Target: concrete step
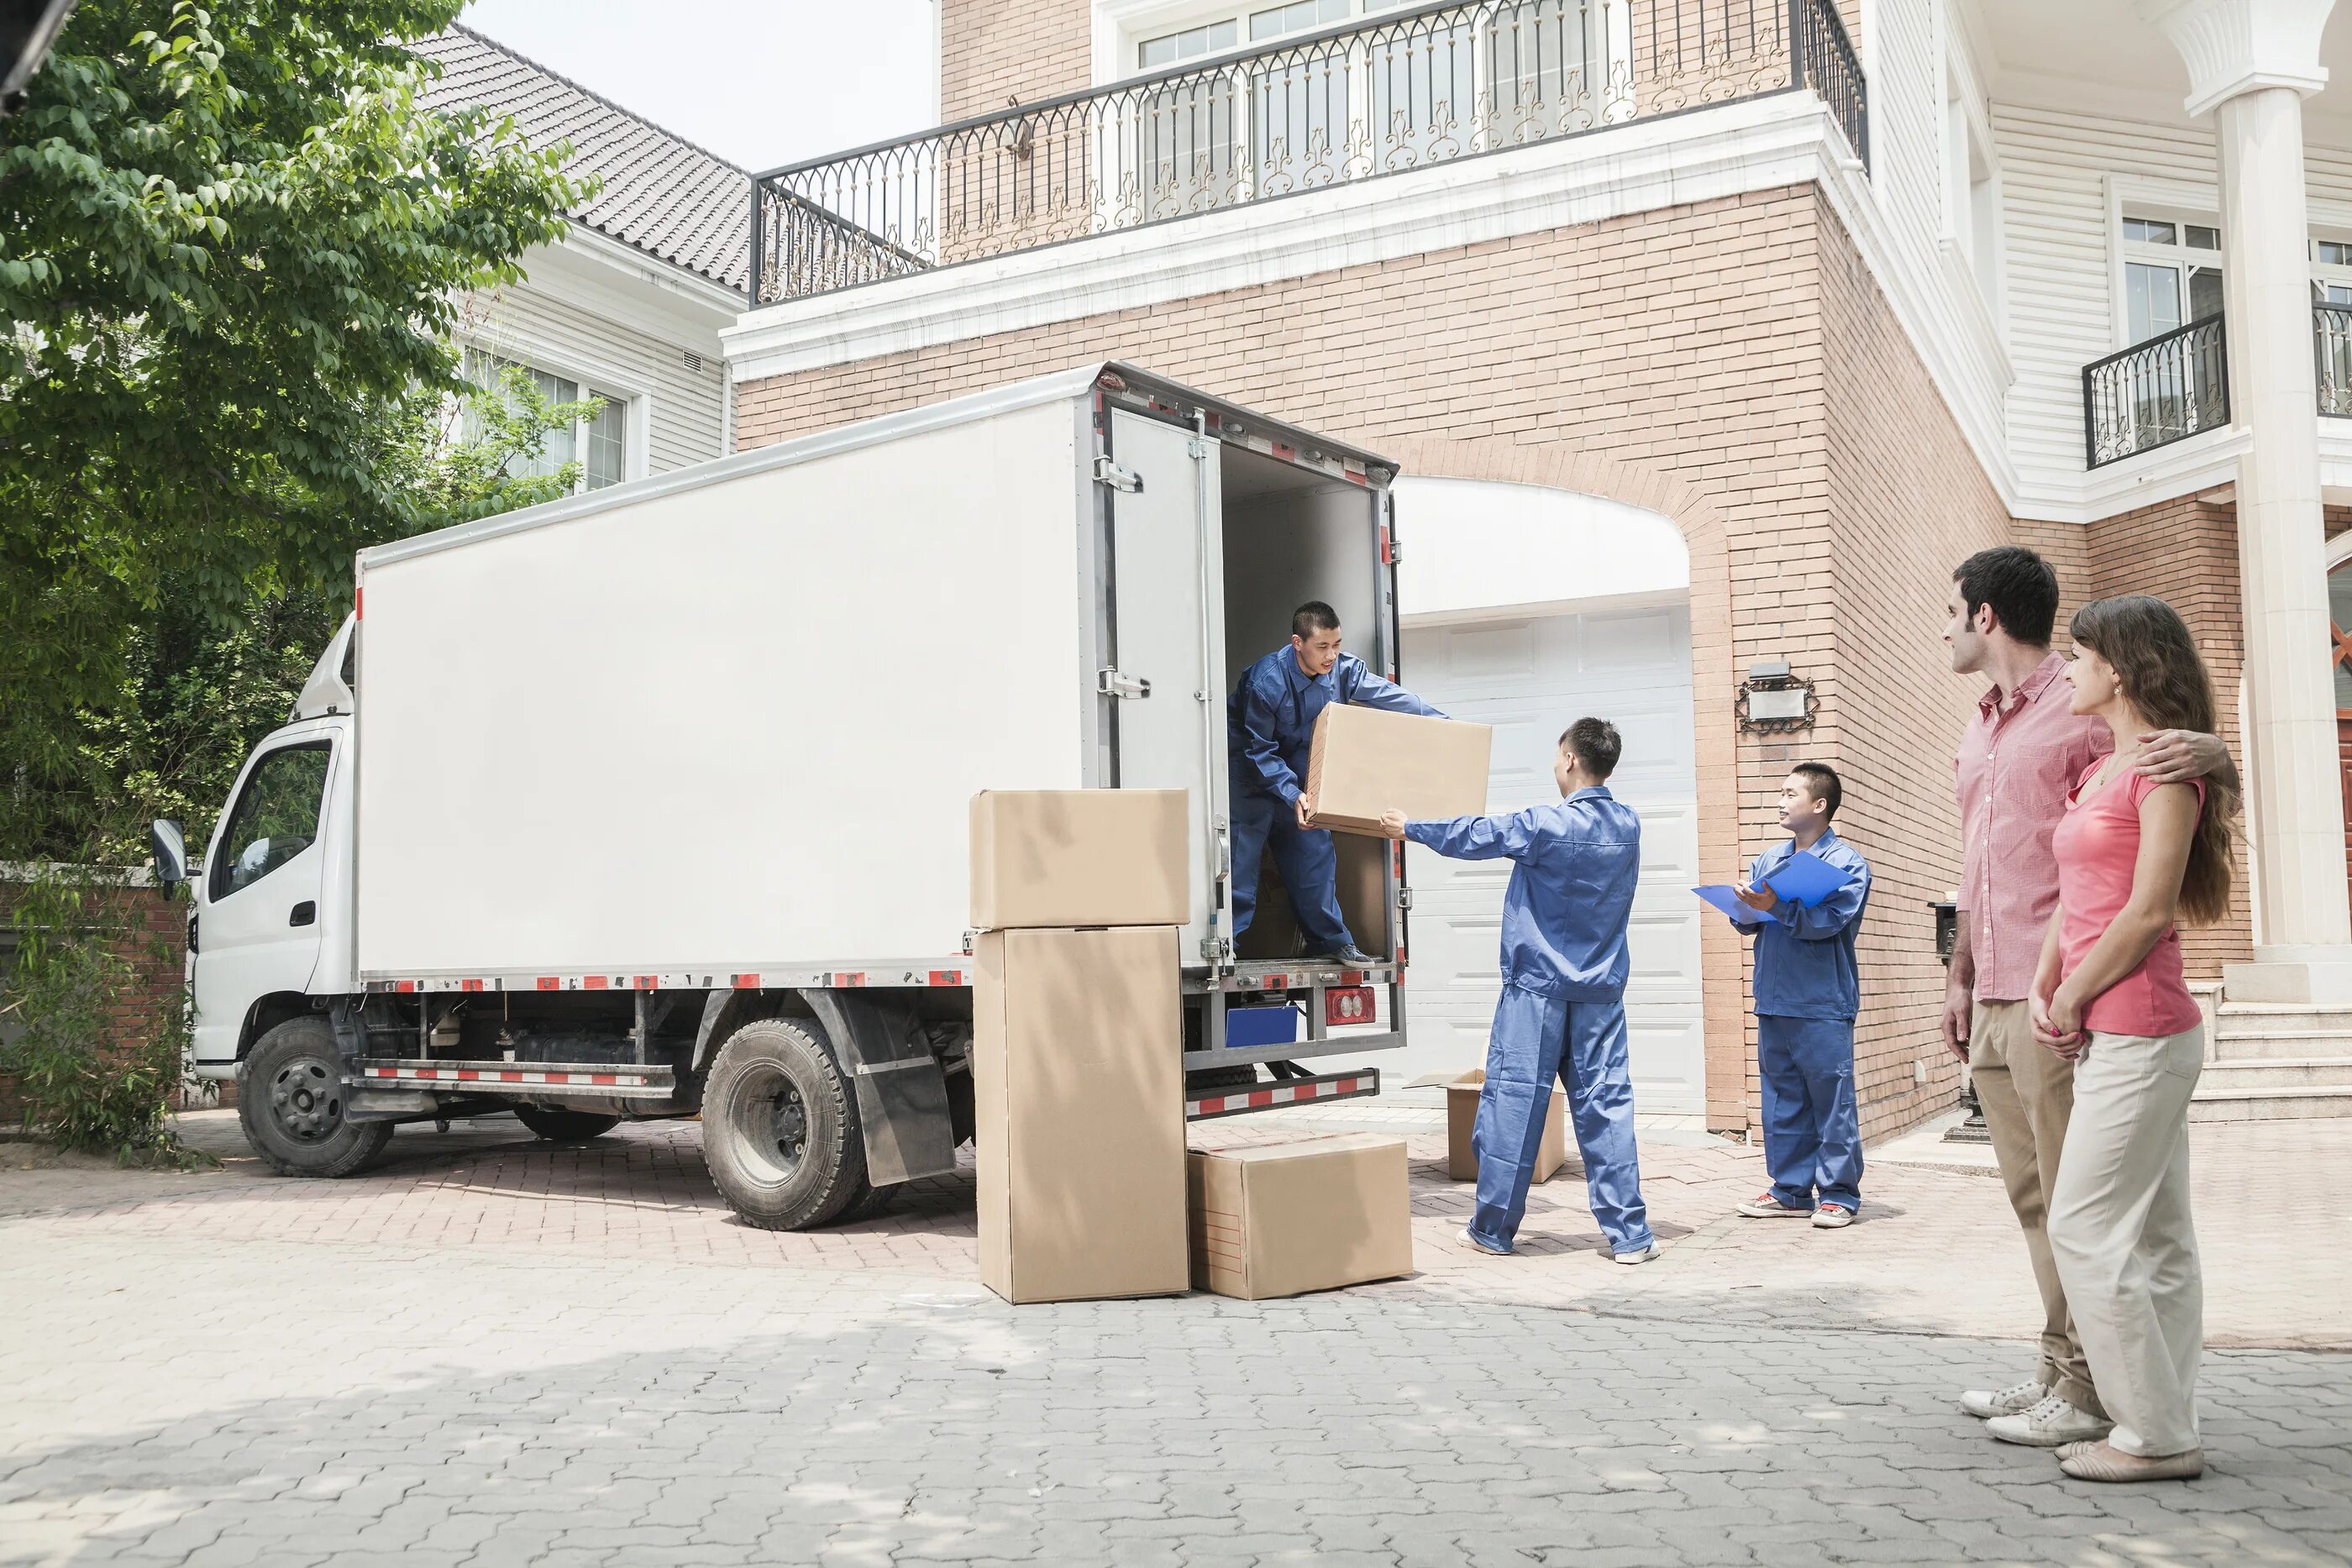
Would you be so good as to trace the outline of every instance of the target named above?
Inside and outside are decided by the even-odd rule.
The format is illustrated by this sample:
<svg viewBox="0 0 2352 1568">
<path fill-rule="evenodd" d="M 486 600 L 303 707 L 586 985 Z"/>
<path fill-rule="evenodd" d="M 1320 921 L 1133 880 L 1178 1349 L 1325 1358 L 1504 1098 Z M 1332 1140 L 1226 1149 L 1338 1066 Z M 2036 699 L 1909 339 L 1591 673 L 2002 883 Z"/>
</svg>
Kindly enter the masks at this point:
<svg viewBox="0 0 2352 1568">
<path fill-rule="evenodd" d="M 2214 1060 L 2225 1061 L 2249 1061 L 2278 1059 L 2352 1061 L 2352 1036 L 2322 1031 L 2281 1029 L 2256 1033 L 2217 1033 L 2210 1053 Z"/>
<path fill-rule="evenodd" d="M 2336 1090 L 2352 1095 L 2352 1058 L 2323 1058 L 2207 1061 L 2201 1072 L 2196 1092 L 2199 1098 L 2224 1098 L 2244 1092 L 2292 1089 Z"/>
<path fill-rule="evenodd" d="M 2203 1097 L 2201 1093 L 2189 1105 L 2189 1119 L 2193 1123 L 2223 1123 L 2310 1118 L 2352 1118 L 2352 1090 L 2320 1088 L 2259 1090 L 2209 1099 Z"/>
<path fill-rule="evenodd" d="M 2339 1035 L 2352 1042 L 2352 1009 L 2297 1004 L 2260 1004 L 2223 1000 L 2216 1010 L 2217 1033 L 2224 1039 L 2235 1034 L 2261 1034 L 2281 1030 Z"/>
</svg>

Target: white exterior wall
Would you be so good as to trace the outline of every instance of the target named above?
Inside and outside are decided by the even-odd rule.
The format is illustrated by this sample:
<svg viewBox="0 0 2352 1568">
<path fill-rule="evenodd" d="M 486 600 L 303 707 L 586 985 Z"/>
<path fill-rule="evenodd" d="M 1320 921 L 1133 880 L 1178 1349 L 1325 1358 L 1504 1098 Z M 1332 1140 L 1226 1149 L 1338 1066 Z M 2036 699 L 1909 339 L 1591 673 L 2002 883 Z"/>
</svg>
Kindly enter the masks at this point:
<svg viewBox="0 0 2352 1568">
<path fill-rule="evenodd" d="M 715 330 L 707 334 L 680 330 L 649 313 L 625 315 L 609 301 L 583 297 L 547 269 L 533 267 L 533 280 L 469 298 L 462 305 L 461 341 L 630 398 L 630 478 L 643 477 L 719 457 L 731 450 L 725 369 Z M 699 371 L 688 367 L 689 350 L 700 356 Z"/>
<path fill-rule="evenodd" d="M 2004 195 L 2002 234 L 2008 292 L 2005 336 L 2017 377 L 2007 405 L 2010 454 L 2027 492 L 2079 489 L 2084 465 L 2081 373 L 2084 366 L 2126 346 L 2116 301 L 2119 278 L 2115 222 L 2119 206 L 2136 202 L 2214 213 L 2218 221 L 2218 170 L 2210 125 L 2169 125 L 1997 103 L 1992 113 Z M 2313 146 L 2306 151 L 2306 174 L 2314 224 L 2332 225 L 2352 219 L 2352 153 Z"/>
</svg>

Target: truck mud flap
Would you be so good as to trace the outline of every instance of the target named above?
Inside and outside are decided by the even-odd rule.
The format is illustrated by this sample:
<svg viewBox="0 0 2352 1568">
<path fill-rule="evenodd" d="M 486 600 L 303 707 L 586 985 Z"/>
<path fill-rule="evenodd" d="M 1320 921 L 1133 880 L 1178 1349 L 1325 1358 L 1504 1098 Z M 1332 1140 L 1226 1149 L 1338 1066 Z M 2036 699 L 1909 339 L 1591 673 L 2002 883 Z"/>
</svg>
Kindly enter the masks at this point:
<svg viewBox="0 0 2352 1568">
<path fill-rule="evenodd" d="M 954 1171 L 957 1164 L 945 1077 L 911 1007 L 883 999 L 851 996 L 830 989 L 805 989 L 800 992 L 823 1027 L 843 1071 L 854 1083 L 870 1184 L 877 1187 Z"/>
</svg>

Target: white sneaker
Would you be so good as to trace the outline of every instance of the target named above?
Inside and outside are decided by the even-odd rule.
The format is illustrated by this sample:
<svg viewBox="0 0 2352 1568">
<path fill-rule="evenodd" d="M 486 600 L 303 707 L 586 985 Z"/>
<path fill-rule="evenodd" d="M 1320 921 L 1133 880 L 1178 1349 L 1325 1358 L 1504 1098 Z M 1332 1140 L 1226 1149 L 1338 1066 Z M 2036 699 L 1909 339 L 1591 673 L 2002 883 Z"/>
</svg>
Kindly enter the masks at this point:
<svg viewBox="0 0 2352 1568">
<path fill-rule="evenodd" d="M 1655 1260 L 1662 1255 L 1662 1249 L 1654 1242 L 1637 1249 L 1612 1253 L 1612 1262 L 1622 1265 L 1638 1265 Z"/>
<path fill-rule="evenodd" d="M 1510 1249 L 1492 1247 L 1475 1236 L 1469 1228 L 1465 1227 L 1457 1233 L 1457 1242 L 1468 1249 L 1490 1256 L 1511 1256 Z"/>
<path fill-rule="evenodd" d="M 1843 1228 L 1854 1222 L 1856 1216 L 1855 1210 L 1839 1203 L 1826 1202 L 1820 1205 L 1813 1213 L 1811 1223 L 1816 1228 Z"/>
<path fill-rule="evenodd" d="M 1981 1419 L 2021 1414 L 2036 1406 L 2052 1394 L 2053 1389 L 2037 1379 L 2030 1378 L 2005 1388 L 1992 1391 L 1966 1390 L 1960 1397 L 1960 1406 L 1966 1414 Z"/>
<path fill-rule="evenodd" d="M 1769 1187 L 1754 1198 L 1737 1206 L 1736 1212 L 1742 1217 L 1772 1218 L 1808 1218 L 1814 1212 L 1810 1208 L 1783 1204 Z"/>
<path fill-rule="evenodd" d="M 2021 1413 L 1992 1417 L 1986 1422 L 1986 1430 L 1999 1440 L 2031 1447 L 2054 1448 L 2071 1443 L 2103 1438 L 2112 1428 L 2113 1423 L 2078 1409 L 2058 1395 L 2052 1394 Z"/>
</svg>

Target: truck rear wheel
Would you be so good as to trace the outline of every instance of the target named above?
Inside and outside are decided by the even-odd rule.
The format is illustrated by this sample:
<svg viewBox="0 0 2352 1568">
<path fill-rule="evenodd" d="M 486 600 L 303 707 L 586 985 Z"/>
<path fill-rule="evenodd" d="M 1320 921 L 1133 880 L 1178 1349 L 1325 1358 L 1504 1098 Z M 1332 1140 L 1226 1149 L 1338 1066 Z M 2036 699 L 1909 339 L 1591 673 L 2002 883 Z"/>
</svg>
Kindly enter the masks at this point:
<svg viewBox="0 0 2352 1568">
<path fill-rule="evenodd" d="M 718 1052 L 706 1082 L 702 1116 L 706 1162 L 722 1196 L 748 1223 L 770 1229 L 803 1229 L 831 1221 L 868 1192 L 862 1139 L 850 1088 L 828 1050 L 804 1027 L 786 1019 L 758 1019 L 739 1028 Z"/>
<path fill-rule="evenodd" d="M 556 1143 L 585 1142 L 601 1136 L 614 1129 L 622 1119 L 615 1115 L 530 1106 L 517 1106 L 514 1111 L 518 1121 L 539 1138 Z"/>
<path fill-rule="evenodd" d="M 301 1017 L 281 1023 L 266 1033 L 240 1066 L 238 1107 L 241 1128 L 258 1158 L 273 1171 L 284 1176 L 338 1177 L 357 1173 L 380 1156 L 394 1132 L 390 1123 L 354 1123 L 345 1119 L 346 1093 L 341 1082 L 341 1060 L 331 1029 L 323 1018 Z"/>
</svg>

